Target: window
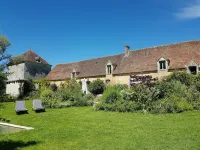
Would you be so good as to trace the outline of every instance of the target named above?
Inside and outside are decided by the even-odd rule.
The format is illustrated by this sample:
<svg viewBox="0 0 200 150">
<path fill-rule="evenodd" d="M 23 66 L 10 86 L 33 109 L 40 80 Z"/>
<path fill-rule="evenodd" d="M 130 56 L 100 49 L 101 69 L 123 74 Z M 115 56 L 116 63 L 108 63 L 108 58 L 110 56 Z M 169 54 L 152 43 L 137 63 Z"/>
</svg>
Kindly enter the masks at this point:
<svg viewBox="0 0 200 150">
<path fill-rule="evenodd" d="M 197 67 L 195 66 L 189 66 L 190 75 L 191 74 L 197 74 Z"/>
<path fill-rule="evenodd" d="M 76 72 L 72 72 L 72 78 L 76 78 Z"/>
<path fill-rule="evenodd" d="M 159 61 L 160 70 L 166 70 L 166 61 L 164 59 L 163 61 Z"/>
<path fill-rule="evenodd" d="M 107 74 L 112 74 L 112 66 L 111 65 L 107 65 Z"/>
<path fill-rule="evenodd" d="M 36 60 L 37 63 L 41 63 L 41 60 Z"/>
<path fill-rule="evenodd" d="M 35 59 L 37 63 L 41 63 L 41 61 L 40 57 L 35 57 Z"/>
</svg>

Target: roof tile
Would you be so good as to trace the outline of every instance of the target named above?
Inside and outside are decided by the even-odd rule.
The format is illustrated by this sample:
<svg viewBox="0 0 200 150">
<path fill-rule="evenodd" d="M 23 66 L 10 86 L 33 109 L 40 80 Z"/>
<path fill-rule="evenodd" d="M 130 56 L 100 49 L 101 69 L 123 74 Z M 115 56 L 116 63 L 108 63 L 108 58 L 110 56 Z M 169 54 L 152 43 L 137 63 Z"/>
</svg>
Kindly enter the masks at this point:
<svg viewBox="0 0 200 150">
<path fill-rule="evenodd" d="M 189 42 L 184 42 L 167 45 L 148 48 L 137 50 L 130 51 L 129 57 L 124 57 L 124 54 L 122 54 L 93 59 L 65 64 L 60 64 L 56 65 L 48 75 L 46 79 L 53 80 L 61 80 L 66 79 L 71 77 L 71 74 L 74 69 L 79 72 L 78 77 L 83 77 L 102 76 L 106 75 L 105 67 L 109 60 L 113 63 L 116 64 L 116 68 L 113 73 L 114 74 L 132 73 L 136 72 L 157 71 L 157 62 L 162 56 L 170 61 L 169 69 L 175 69 L 184 68 L 191 60 L 199 64 L 200 64 L 200 41 L 187 41 Z"/>
</svg>

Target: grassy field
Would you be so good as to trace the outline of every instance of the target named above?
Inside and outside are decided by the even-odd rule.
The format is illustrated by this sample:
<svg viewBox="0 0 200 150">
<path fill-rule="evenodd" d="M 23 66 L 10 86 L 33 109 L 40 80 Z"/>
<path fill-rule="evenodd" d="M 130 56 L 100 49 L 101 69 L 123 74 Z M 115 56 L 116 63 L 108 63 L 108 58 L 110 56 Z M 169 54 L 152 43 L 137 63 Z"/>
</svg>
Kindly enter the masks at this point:
<svg viewBox="0 0 200 150">
<path fill-rule="evenodd" d="M 50 150 L 75 149 L 106 149 L 110 150 L 123 149 L 127 150 L 130 149 L 145 149 L 156 150 L 171 149 L 175 150 L 182 149 L 180 150 L 186 149 L 191 150 L 196 149 L 200 149 L 200 112 L 196 111 L 177 114 L 170 114 L 160 115 L 133 113 L 121 113 L 111 112 L 95 111 L 90 107 L 75 107 L 63 109 L 49 109 L 44 113 L 34 113 L 31 109 L 32 100 L 26 103 L 26 105 L 29 110 L 29 114 L 21 115 L 17 116 L 14 111 L 14 107 L 15 103 L 4 103 L 5 108 L 0 111 L 0 116 L 11 120 L 11 123 L 33 127 L 36 129 L 29 131 L 25 131 L 7 135 L 0 135 L 0 149 L 12 150 L 16 149 L 43 150 L 41 149 Z"/>
</svg>

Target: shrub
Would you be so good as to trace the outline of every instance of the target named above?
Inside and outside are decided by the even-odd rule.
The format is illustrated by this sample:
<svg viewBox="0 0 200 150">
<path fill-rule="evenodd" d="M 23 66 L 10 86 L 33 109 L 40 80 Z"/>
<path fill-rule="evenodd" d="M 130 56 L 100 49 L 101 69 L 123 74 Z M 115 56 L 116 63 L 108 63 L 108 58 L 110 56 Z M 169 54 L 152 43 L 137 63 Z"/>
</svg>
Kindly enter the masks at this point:
<svg viewBox="0 0 200 150">
<path fill-rule="evenodd" d="M 35 90 L 35 91 L 30 92 L 28 97 L 25 98 L 28 100 L 32 100 L 40 98 L 40 91 L 39 90 Z"/>
<path fill-rule="evenodd" d="M 60 108 L 61 107 L 61 103 L 60 100 L 55 97 L 51 97 L 47 98 L 43 98 L 42 101 L 42 102 L 44 106 L 44 107 L 49 108 Z"/>
<path fill-rule="evenodd" d="M 101 102 L 106 104 L 110 104 L 115 103 L 118 101 L 122 101 L 123 100 L 121 95 L 118 90 L 112 87 L 108 87 L 103 94 L 101 98 Z"/>
<path fill-rule="evenodd" d="M 61 102 L 60 100 L 52 90 L 47 88 L 47 89 L 42 90 L 40 94 L 40 97 L 44 106 L 44 107 L 51 108 L 59 108 L 60 106 L 60 102 Z"/>
<path fill-rule="evenodd" d="M 69 80 L 71 81 L 67 81 L 66 85 L 61 88 L 57 91 L 58 95 L 59 95 L 62 102 L 69 101 L 77 101 L 81 99 L 83 95 L 83 92 L 82 92 L 80 84 L 75 81 L 77 80 Z"/>
<path fill-rule="evenodd" d="M 128 89 L 128 85 L 124 84 L 115 84 L 117 85 L 113 85 L 112 87 L 119 91 L 125 90 Z"/>
<path fill-rule="evenodd" d="M 154 106 L 154 110 L 153 108 L 152 111 L 154 113 L 178 113 L 190 110 L 193 110 L 193 106 L 187 101 L 187 99 L 174 96 L 168 98 L 166 98 L 162 100 L 157 102 Z"/>
<path fill-rule="evenodd" d="M 191 86 L 190 88 L 189 86 L 187 93 L 184 94 L 186 99 L 192 104 L 194 109 L 199 110 L 200 110 L 200 93 L 195 86 Z"/>
<path fill-rule="evenodd" d="M 23 83 L 21 83 L 19 88 L 20 94 L 18 97 L 19 99 L 20 97 L 20 99 L 28 96 L 31 92 L 35 90 L 35 86 L 33 81 L 31 80 L 27 80 L 23 81 Z"/>
<path fill-rule="evenodd" d="M 58 88 L 56 84 L 51 84 L 50 86 L 52 91 L 55 91 L 53 92 L 57 91 Z"/>
<path fill-rule="evenodd" d="M 159 92 L 158 97 L 160 99 L 164 98 L 167 94 L 167 92 L 168 92 L 170 88 L 170 84 L 167 83 L 169 82 L 160 81 L 156 83 L 155 88 L 158 89 Z"/>
<path fill-rule="evenodd" d="M 200 101 L 194 101 L 196 102 L 192 102 L 192 105 L 195 110 L 200 110 Z"/>
<path fill-rule="evenodd" d="M 69 80 L 71 81 L 67 81 L 62 88 L 58 88 L 56 91 L 52 91 L 52 88 L 43 86 L 40 90 L 41 90 L 40 95 L 41 100 L 42 98 L 43 103 L 46 107 L 53 108 L 61 108 L 73 106 L 91 106 L 93 103 L 94 96 L 92 94 L 84 95 L 81 88 L 80 84 L 75 81 L 77 80 Z"/>
<path fill-rule="evenodd" d="M 95 95 L 100 94 L 102 94 L 105 88 L 105 85 L 103 81 L 99 79 L 92 81 L 88 86 L 89 91 L 93 94 Z"/>
<path fill-rule="evenodd" d="M 140 106 L 143 112 L 151 111 L 153 102 L 157 101 L 159 97 L 159 90 L 154 87 L 149 87 L 145 85 L 141 85 L 143 84 L 135 86 L 133 90 L 135 90 L 136 95 L 136 99 L 135 100 Z"/>
<path fill-rule="evenodd" d="M 3 102 L 13 102 L 17 100 L 19 98 L 17 97 L 6 94 L 3 94 L 2 96 L 1 94 L 0 103 Z"/>
<path fill-rule="evenodd" d="M 130 100 L 125 100 L 123 99 L 123 95 L 127 95 L 121 91 L 122 93 L 118 92 L 121 90 L 117 88 L 113 86 L 114 87 L 107 87 L 102 96 L 100 100 L 100 103 L 94 105 L 94 110 L 101 110 L 110 111 L 127 112 L 132 112 L 138 110 L 138 103 L 135 102 Z M 128 90 L 127 88 L 126 90 Z"/>
<path fill-rule="evenodd" d="M 122 96 L 122 98 L 126 101 L 135 101 L 137 97 L 135 96 L 137 96 L 135 91 L 131 89 L 125 89 L 120 92 Z"/>
<path fill-rule="evenodd" d="M 56 93 L 60 93 L 59 94 L 61 98 L 62 103 L 63 102 L 67 101 L 71 101 L 75 102 L 81 99 L 83 95 L 83 94 L 81 90 L 82 89 L 75 89 L 67 88 L 63 90 Z"/>
<path fill-rule="evenodd" d="M 123 101 L 122 97 L 118 90 L 112 87 L 107 87 L 102 96 L 100 100 L 100 103 L 98 104 L 96 104 L 94 109 L 97 110 L 113 111 L 120 111 L 122 109 L 124 108 L 119 108 L 123 106 L 121 104 Z"/>
<path fill-rule="evenodd" d="M 90 94 L 87 94 L 83 96 L 83 100 L 84 98 L 87 102 L 87 106 L 92 106 L 93 104 L 94 99 L 95 99 L 94 95 Z"/>
<path fill-rule="evenodd" d="M 42 99 L 46 98 L 50 98 L 53 97 L 53 93 L 54 94 L 52 90 L 50 89 L 45 89 L 41 91 L 40 98 Z"/>
<path fill-rule="evenodd" d="M 91 94 L 87 94 L 83 96 L 81 96 L 83 97 L 71 104 L 74 106 L 92 106 L 93 104 L 94 96 Z"/>
<path fill-rule="evenodd" d="M 187 73 L 188 72 L 173 72 L 172 74 L 167 77 L 167 81 L 180 81 L 181 83 L 186 85 L 187 86 L 193 85 L 194 83 L 195 76 Z"/>
<path fill-rule="evenodd" d="M 121 101 L 121 102 L 119 101 L 113 104 L 98 103 L 93 106 L 93 109 L 96 110 L 101 110 L 110 111 L 125 112 L 133 112 L 138 110 L 138 107 L 137 103 L 133 102 L 127 102 L 123 101 L 125 102 Z"/>
<path fill-rule="evenodd" d="M 0 72 L 0 102 L 2 101 L 2 99 L 4 99 L 5 96 L 5 93 L 6 93 L 6 83 L 5 80 L 6 80 L 6 75 L 5 74 L 3 74 Z M 1 70 L 0 70 L 1 71 Z"/>
<path fill-rule="evenodd" d="M 32 80 L 25 80 L 23 86 L 23 90 L 24 94 L 23 92 L 24 96 L 26 96 L 31 92 L 35 90 L 35 86 Z"/>
<path fill-rule="evenodd" d="M 167 97 L 171 97 L 173 94 L 173 96 L 182 97 L 184 98 L 186 95 L 188 91 L 188 87 L 184 84 L 183 84 L 179 81 L 172 81 L 168 83 L 167 84 L 167 88 L 166 95 Z"/>
<path fill-rule="evenodd" d="M 130 102 L 125 101 L 122 105 L 124 105 L 124 111 L 122 112 L 133 112 L 139 110 L 140 108 L 139 104 L 133 101 L 128 101 Z"/>
<path fill-rule="evenodd" d="M 33 82 L 40 85 L 40 87 L 45 87 L 46 88 L 50 86 L 50 81 L 49 81 L 45 78 L 43 78 L 39 80 L 36 80 Z"/>
</svg>

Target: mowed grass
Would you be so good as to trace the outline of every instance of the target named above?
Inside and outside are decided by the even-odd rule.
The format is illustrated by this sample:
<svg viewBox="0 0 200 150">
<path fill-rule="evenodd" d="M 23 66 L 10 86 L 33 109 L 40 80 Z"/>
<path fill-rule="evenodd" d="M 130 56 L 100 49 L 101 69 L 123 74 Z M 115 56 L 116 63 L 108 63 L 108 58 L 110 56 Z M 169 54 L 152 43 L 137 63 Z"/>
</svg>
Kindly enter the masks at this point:
<svg viewBox="0 0 200 150">
<path fill-rule="evenodd" d="M 34 127 L 36 129 L 29 131 L 24 131 L 7 135 L 0 135 L 0 149 L 12 150 L 17 148 L 26 150 L 47 150 L 86 149 L 114 150 L 118 149 L 133 150 L 143 149 L 158 150 L 165 149 L 182 150 L 186 149 L 191 150 L 196 149 L 200 149 L 200 112 L 196 111 L 177 114 L 158 114 L 126 113 L 95 111 L 90 107 L 74 107 L 63 109 L 47 109 L 45 113 L 36 113 L 31 110 L 32 104 L 32 100 L 25 103 L 28 110 L 29 108 L 29 114 L 21 115 L 16 115 L 14 111 L 15 103 L 4 103 L 5 108 L 0 111 L 0 116 L 11 120 L 11 123 L 19 125 Z"/>
</svg>

